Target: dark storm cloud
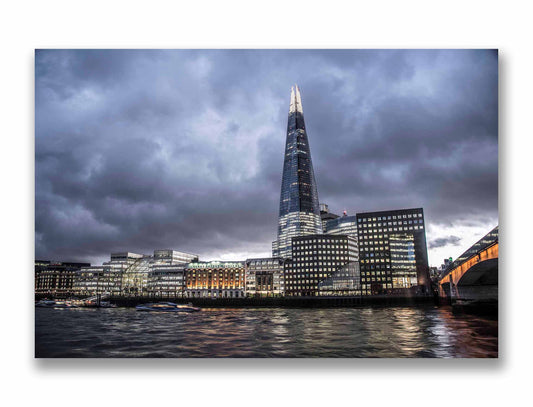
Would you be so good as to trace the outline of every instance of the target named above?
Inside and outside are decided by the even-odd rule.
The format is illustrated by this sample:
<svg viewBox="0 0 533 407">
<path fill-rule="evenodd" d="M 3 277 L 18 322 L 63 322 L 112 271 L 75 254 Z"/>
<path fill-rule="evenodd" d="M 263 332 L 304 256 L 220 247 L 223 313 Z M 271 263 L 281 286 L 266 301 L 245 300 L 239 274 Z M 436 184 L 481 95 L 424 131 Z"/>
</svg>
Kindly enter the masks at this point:
<svg viewBox="0 0 533 407">
<path fill-rule="evenodd" d="M 497 109 L 497 53 L 493 51 L 360 50 L 150 51 L 44 50 L 36 52 L 36 257 L 54 259 L 101 259 L 111 251 L 128 250 L 147 253 L 156 248 L 173 248 L 214 258 L 223 253 L 267 253 L 275 236 L 290 86 L 297 82 L 302 90 L 303 105 L 320 199 L 334 210 L 363 211 L 424 206 L 427 224 L 466 224 L 470 222 L 497 222 Z"/>
<path fill-rule="evenodd" d="M 439 238 L 432 240 L 428 243 L 428 248 L 431 249 L 443 247 L 450 245 L 458 246 L 461 240 L 461 238 L 457 236 L 447 236 L 449 237 Z"/>
</svg>

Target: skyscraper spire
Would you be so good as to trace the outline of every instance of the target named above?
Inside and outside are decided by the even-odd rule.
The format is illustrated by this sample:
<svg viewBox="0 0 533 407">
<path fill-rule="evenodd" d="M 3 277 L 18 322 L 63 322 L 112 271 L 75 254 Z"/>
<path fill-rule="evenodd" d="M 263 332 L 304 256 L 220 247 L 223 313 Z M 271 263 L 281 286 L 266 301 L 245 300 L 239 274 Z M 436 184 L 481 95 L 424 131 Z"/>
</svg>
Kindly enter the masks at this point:
<svg viewBox="0 0 533 407">
<path fill-rule="evenodd" d="M 278 233 L 278 239 L 273 242 L 273 256 L 287 258 L 292 256 L 292 237 L 322 233 L 317 190 L 312 163 L 310 149 L 305 126 L 300 91 L 297 84 L 291 88 L 291 96 L 288 120 L 287 133 L 280 202 Z"/>
<path fill-rule="evenodd" d="M 292 87 L 291 88 L 291 99 L 289 113 L 298 112 L 302 114 L 303 114 L 303 110 L 302 105 L 300 91 L 297 85 L 296 85 Z"/>
</svg>

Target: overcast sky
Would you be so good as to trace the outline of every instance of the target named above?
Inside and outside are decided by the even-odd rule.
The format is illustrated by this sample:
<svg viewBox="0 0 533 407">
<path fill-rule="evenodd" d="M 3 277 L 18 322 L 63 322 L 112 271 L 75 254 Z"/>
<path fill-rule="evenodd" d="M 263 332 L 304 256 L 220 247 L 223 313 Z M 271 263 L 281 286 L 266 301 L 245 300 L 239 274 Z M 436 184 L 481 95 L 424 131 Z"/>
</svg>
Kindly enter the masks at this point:
<svg viewBox="0 0 533 407">
<path fill-rule="evenodd" d="M 213 50 L 157 51 L 37 50 L 35 70 L 36 135 L 35 144 L 35 258 L 101 264 L 111 252 L 126 251 L 149 254 L 155 249 L 168 248 L 199 254 L 202 259 L 242 260 L 271 254 L 271 243 L 276 237 L 285 139 L 291 85 L 299 84 L 320 201 L 336 213 L 424 207 L 430 265 L 440 265 L 444 257 L 456 257 L 498 223 L 498 59 L 496 51 L 366 50 Z"/>
</svg>

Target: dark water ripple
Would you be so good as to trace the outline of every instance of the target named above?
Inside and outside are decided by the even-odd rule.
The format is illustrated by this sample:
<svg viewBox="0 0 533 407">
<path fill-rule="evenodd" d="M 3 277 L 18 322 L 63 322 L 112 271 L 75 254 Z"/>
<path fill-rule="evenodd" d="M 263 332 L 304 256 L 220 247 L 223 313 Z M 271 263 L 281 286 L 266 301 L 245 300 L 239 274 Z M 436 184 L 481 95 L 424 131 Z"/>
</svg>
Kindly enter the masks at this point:
<svg viewBox="0 0 533 407">
<path fill-rule="evenodd" d="M 35 309 L 35 357 L 151 357 L 353 357 L 429 357 L 498 357 L 498 321 L 467 315 L 454 315 L 448 307 L 410 307 L 338 309 L 292 309 L 280 308 L 242 309 L 206 309 L 194 314 L 154 313 L 142 313 L 128 308 L 106 309 Z"/>
</svg>

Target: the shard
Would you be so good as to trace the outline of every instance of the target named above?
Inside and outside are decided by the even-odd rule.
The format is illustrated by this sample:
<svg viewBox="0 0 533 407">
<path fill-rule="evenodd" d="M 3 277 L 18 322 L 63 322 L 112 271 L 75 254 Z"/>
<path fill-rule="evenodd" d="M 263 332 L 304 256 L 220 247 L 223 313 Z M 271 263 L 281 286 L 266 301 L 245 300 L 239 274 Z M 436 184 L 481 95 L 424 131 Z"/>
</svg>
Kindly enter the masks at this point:
<svg viewBox="0 0 533 407">
<path fill-rule="evenodd" d="M 292 253 L 292 237 L 316 234 L 322 234 L 322 230 L 317 189 L 312 163 L 308 138 L 306 131 L 299 87 L 294 85 L 291 89 L 291 97 L 289 113 L 281 190 L 278 231 L 278 239 L 273 242 L 273 257 L 290 258 Z"/>
</svg>

